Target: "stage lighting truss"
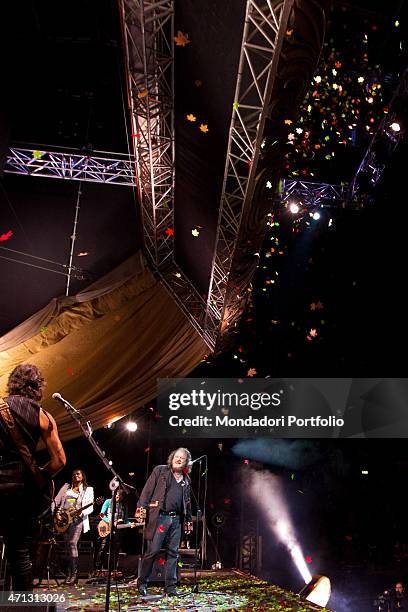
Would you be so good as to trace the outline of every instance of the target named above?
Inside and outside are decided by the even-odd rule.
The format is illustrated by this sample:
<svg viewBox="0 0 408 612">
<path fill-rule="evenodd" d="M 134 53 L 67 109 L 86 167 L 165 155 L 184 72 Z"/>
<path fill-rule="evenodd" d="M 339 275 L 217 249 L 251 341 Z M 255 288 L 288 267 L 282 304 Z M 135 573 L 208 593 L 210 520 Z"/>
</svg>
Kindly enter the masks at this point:
<svg viewBox="0 0 408 612">
<path fill-rule="evenodd" d="M 154 271 L 158 273 L 165 286 L 200 334 L 204 337 L 206 302 L 174 260 L 174 241 L 172 231 L 174 223 L 175 154 L 174 119 L 174 0 L 119 0 L 125 44 L 125 63 L 127 71 L 127 85 L 132 127 L 132 135 L 136 164 L 138 193 L 142 214 L 145 254 Z M 216 337 L 220 321 L 212 315 L 205 324 L 211 329 L 210 338 Z M 214 347 L 214 342 L 209 342 L 210 349 Z"/>
<path fill-rule="evenodd" d="M 250 202 L 253 194 L 258 156 L 281 48 L 286 31 L 293 0 L 273 3 L 268 0 L 247 0 L 246 15 L 229 137 L 215 248 L 207 301 L 203 300 L 174 260 L 174 239 L 165 231 L 174 227 L 174 65 L 174 9 L 172 0 L 121 0 L 122 19 L 125 36 L 128 91 L 132 117 L 132 133 L 136 159 L 138 190 L 142 211 L 146 254 L 168 288 L 200 333 L 210 348 L 214 348 L 220 333 L 232 257 L 237 241 L 242 212 Z"/>
<path fill-rule="evenodd" d="M 4 167 L 4 173 L 71 180 L 132 186 L 135 182 L 134 163 L 129 157 L 115 153 L 113 158 L 109 157 L 107 153 L 100 152 L 90 155 L 81 153 L 63 152 L 44 150 L 36 150 L 12 146 L 9 150 Z"/>
<path fill-rule="evenodd" d="M 351 204 L 363 205 L 369 194 L 364 191 L 368 188 L 370 190 L 376 186 L 380 179 L 392 154 L 404 136 L 405 129 L 397 131 L 390 126 L 394 123 L 400 123 L 395 107 L 398 103 L 402 106 L 406 106 L 408 102 L 408 67 L 404 72 L 397 88 L 389 105 L 389 112 L 385 114 L 376 132 L 373 137 L 350 185 L 348 199 Z M 382 154 L 377 153 L 380 146 Z"/>
<path fill-rule="evenodd" d="M 275 3 L 268 0 L 247 0 L 245 22 L 232 115 L 230 126 L 226 161 L 217 228 L 217 232 L 206 309 L 206 316 L 204 328 L 205 336 L 210 345 L 215 345 L 220 332 L 214 334 L 209 322 L 213 317 L 221 323 L 224 317 L 226 293 L 233 255 L 237 244 L 241 220 L 244 211 L 251 203 L 255 187 L 255 180 L 260 150 L 278 63 L 284 37 L 287 31 L 288 20 L 293 4 L 292 0 Z"/>
<path fill-rule="evenodd" d="M 11 148 L 4 172 L 47 177 L 126 185 L 136 185 L 142 213 L 145 254 L 153 269 L 209 347 L 213 350 L 220 339 L 233 253 L 238 242 L 241 220 L 253 197 L 259 155 L 281 50 L 294 0 L 247 0 L 245 21 L 230 129 L 215 246 L 208 296 L 205 301 L 175 261 L 173 232 L 174 224 L 175 150 L 174 127 L 174 0 L 119 0 L 125 49 L 125 64 L 135 160 L 113 154 L 117 160 L 96 151 L 90 155 Z M 315 198 L 322 197 L 322 183 L 309 190 Z M 307 182 L 295 181 L 301 190 L 307 190 Z M 334 186 L 324 185 L 328 193 Z"/>
<path fill-rule="evenodd" d="M 282 206 L 290 206 L 290 202 L 297 203 L 301 203 L 301 207 L 314 211 L 318 208 L 343 208 L 347 197 L 348 185 L 345 184 L 339 185 L 324 183 L 287 179 L 282 181 L 282 190 L 279 197 L 278 202 Z"/>
</svg>

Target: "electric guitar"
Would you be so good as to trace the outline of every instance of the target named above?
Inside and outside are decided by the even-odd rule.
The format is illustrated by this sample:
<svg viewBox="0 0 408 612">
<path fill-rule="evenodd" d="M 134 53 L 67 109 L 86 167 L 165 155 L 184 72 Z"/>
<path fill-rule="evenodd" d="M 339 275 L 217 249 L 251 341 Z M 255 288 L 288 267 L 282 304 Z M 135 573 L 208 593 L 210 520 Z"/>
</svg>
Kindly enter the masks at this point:
<svg viewBox="0 0 408 612">
<path fill-rule="evenodd" d="M 85 509 L 93 505 L 99 505 L 103 503 L 103 497 L 98 497 L 96 500 L 80 508 L 74 508 L 74 507 L 65 509 L 61 508 L 57 508 L 54 513 L 53 520 L 54 531 L 58 533 L 65 533 L 76 518 L 78 518 L 81 512 Z"/>
<path fill-rule="evenodd" d="M 107 537 L 110 533 L 111 529 L 110 527 L 110 523 L 106 523 L 103 519 L 98 523 L 97 528 L 99 537 L 103 538 Z M 118 530 L 129 528 L 135 528 L 141 526 L 135 522 L 130 523 L 117 523 L 114 527 Z"/>
</svg>

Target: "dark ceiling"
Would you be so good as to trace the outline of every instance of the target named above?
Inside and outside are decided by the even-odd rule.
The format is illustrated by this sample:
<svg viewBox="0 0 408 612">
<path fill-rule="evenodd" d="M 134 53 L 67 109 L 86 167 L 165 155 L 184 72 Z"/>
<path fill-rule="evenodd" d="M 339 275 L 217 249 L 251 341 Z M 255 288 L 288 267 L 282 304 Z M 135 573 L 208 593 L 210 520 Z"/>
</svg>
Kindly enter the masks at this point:
<svg viewBox="0 0 408 612">
<path fill-rule="evenodd" d="M 0 9 L 4 65 L 0 120 L 0 157 L 10 142 L 32 143 L 33 148 L 58 146 L 87 151 L 100 150 L 125 153 L 129 150 L 120 29 L 117 5 L 114 0 L 76 0 L 63 6 L 47 0 L 27 0 L 23 11 L 19 4 L 3 3 Z M 176 29 L 188 33 L 191 43 L 185 47 L 176 47 L 176 171 L 175 245 L 179 263 L 190 275 L 202 293 L 206 292 L 225 158 L 225 153 L 243 25 L 244 0 L 208 0 L 200 4 L 193 0 L 176 1 Z M 0 333 L 4 333 L 46 304 L 51 298 L 64 293 L 66 280 L 62 275 L 32 266 L 61 270 L 68 260 L 79 183 L 6 175 L 0 178 L 0 234 L 12 230 L 13 238 L 0 244 Z M 74 265 L 83 270 L 71 284 L 72 293 L 108 271 L 140 247 L 141 237 L 138 206 L 131 188 L 83 183 Z M 360 0 L 358 6 L 336 2 L 336 11 L 345 9 L 354 16 L 357 31 L 364 21 L 391 24 L 403 4 L 400 0 L 373 3 Z M 385 27 L 377 59 L 390 71 L 395 57 Z M 339 35 L 336 43 L 339 49 L 347 47 L 347 39 Z M 184 119 L 191 111 L 199 120 L 194 125 Z M 207 134 L 200 132 L 197 124 L 202 122 L 210 127 Z M 31 258 L 24 254 L 57 262 L 57 266 Z M 190 232 L 197 226 L 200 230 L 199 241 Z M 329 28 L 328 40 L 333 33 Z"/>
</svg>

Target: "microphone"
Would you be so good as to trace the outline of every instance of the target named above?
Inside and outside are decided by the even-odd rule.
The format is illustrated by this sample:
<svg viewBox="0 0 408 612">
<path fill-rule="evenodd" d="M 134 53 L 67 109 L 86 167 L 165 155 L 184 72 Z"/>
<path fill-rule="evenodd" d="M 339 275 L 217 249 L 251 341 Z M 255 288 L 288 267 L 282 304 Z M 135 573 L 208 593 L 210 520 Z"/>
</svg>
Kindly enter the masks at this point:
<svg viewBox="0 0 408 612">
<path fill-rule="evenodd" d="M 202 455 L 204 456 L 201 456 L 193 460 L 188 462 L 188 467 L 191 467 L 194 463 L 203 459 L 207 457 L 207 455 Z"/>
<path fill-rule="evenodd" d="M 78 417 L 82 418 L 82 416 L 80 412 L 66 400 L 62 397 L 60 393 L 54 393 L 53 395 L 52 393 L 52 398 L 57 401 L 58 401 L 63 404 L 67 411 Z"/>
</svg>

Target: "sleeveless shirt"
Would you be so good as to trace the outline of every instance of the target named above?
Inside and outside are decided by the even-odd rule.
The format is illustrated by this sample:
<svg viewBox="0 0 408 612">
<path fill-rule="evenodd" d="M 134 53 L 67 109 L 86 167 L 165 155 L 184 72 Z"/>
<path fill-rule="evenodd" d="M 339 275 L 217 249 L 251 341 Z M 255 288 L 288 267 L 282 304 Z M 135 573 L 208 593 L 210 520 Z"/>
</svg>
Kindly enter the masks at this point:
<svg viewBox="0 0 408 612">
<path fill-rule="evenodd" d="M 0 421 L 0 490 L 7 491 L 22 489 L 24 487 L 26 474 L 27 469 L 21 458 L 20 454 L 6 427 L 2 421 Z M 16 395 L 4 398 L 14 418 L 31 453 L 34 453 L 40 438 L 41 433 L 39 417 L 40 411 L 40 406 L 33 400 L 24 396 Z"/>
</svg>

